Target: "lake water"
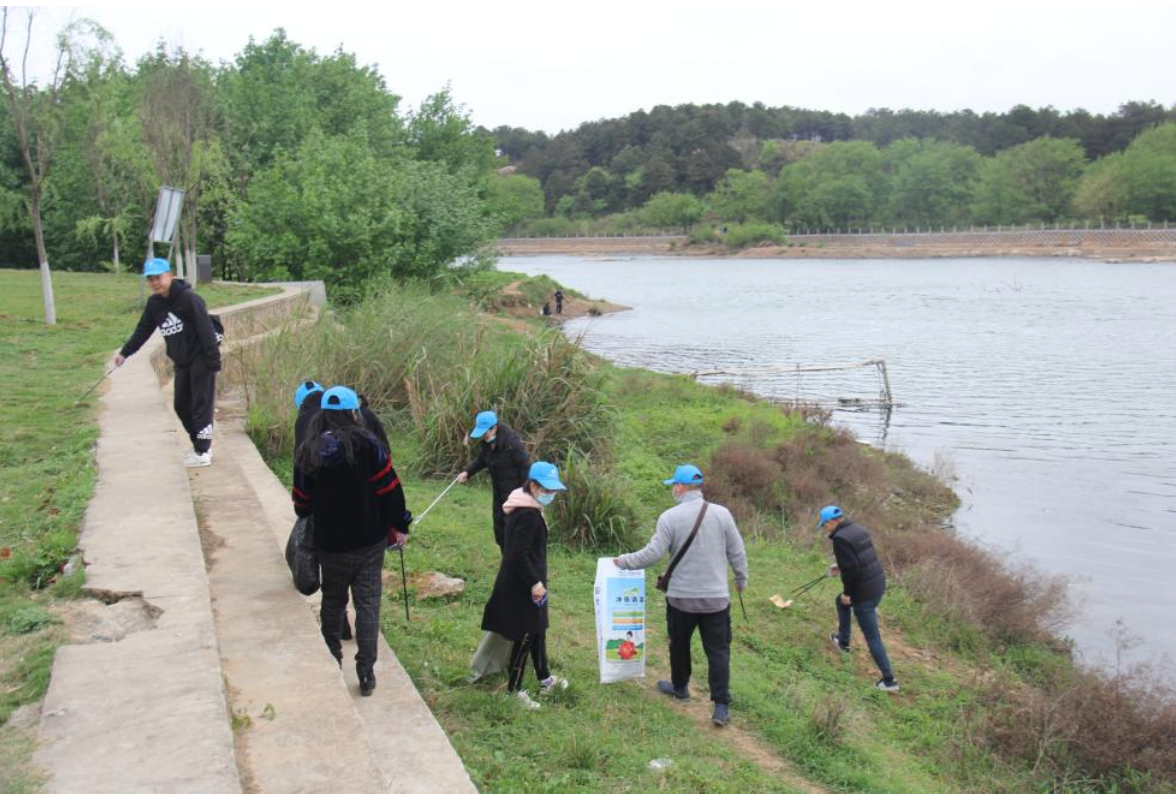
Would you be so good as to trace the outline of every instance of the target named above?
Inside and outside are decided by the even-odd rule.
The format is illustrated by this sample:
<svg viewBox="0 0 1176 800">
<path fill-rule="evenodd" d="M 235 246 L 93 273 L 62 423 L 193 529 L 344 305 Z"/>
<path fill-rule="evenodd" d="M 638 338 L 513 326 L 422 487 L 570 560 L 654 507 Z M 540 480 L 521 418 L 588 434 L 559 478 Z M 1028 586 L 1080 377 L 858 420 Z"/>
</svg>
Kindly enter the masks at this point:
<svg viewBox="0 0 1176 800">
<path fill-rule="evenodd" d="M 815 401 L 836 408 L 834 421 L 852 428 L 863 441 L 904 451 L 921 464 L 951 463 L 963 504 L 954 521 L 960 532 L 1071 580 L 1081 615 L 1068 630 L 1086 656 L 1105 661 L 1113 656 L 1111 630 L 1119 618 L 1142 640 L 1130 658 L 1176 657 L 1176 352 L 1176 264 L 1111 264 L 1065 259 L 803 260 L 731 260 L 666 257 L 594 258 L 554 256 L 501 259 L 500 269 L 545 274 L 592 296 L 632 306 L 632 311 L 568 322 L 568 333 L 584 334 L 586 346 L 618 363 L 672 372 L 826 366 L 885 359 L 896 407 L 889 417 L 879 408 L 880 372 L 874 368 L 723 379 L 768 396 Z"/>
</svg>

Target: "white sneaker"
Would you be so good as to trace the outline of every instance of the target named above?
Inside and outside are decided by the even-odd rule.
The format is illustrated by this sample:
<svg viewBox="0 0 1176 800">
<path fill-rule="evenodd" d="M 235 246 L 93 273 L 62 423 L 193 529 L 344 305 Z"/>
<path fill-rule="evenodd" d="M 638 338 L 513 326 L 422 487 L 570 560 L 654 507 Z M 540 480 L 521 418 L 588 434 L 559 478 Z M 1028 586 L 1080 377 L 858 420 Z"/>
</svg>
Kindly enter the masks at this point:
<svg viewBox="0 0 1176 800">
<path fill-rule="evenodd" d="M 878 680 L 875 685 L 876 688 L 884 692 L 892 693 L 896 693 L 900 691 L 900 685 L 897 680 L 892 679 L 890 683 L 888 683 L 884 680 Z"/>
<path fill-rule="evenodd" d="M 183 458 L 183 465 L 187 468 L 197 468 L 210 466 L 212 462 L 211 450 L 201 454 L 193 452 L 185 454 Z"/>
<path fill-rule="evenodd" d="M 529 710 L 537 710 L 541 708 L 540 704 L 531 698 L 528 694 L 527 690 L 520 690 L 516 696 L 520 705 Z"/>
<path fill-rule="evenodd" d="M 540 682 L 540 695 L 547 695 L 557 691 L 567 690 L 569 684 L 567 679 L 551 674 L 548 678 Z"/>
</svg>

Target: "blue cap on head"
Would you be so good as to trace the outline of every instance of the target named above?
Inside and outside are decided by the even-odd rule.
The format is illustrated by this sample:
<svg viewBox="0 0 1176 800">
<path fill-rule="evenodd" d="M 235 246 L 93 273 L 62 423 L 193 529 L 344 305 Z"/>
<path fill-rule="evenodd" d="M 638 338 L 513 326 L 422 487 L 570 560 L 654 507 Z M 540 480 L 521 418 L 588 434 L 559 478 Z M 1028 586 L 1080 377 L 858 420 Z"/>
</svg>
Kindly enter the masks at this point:
<svg viewBox="0 0 1176 800">
<path fill-rule="evenodd" d="M 532 464 L 528 476 L 529 480 L 535 481 L 546 489 L 554 491 L 565 491 L 567 487 L 560 481 L 557 467 L 549 462 L 544 462 L 540 461 Z"/>
<path fill-rule="evenodd" d="M 678 466 L 675 470 L 673 477 L 662 482 L 667 486 L 677 484 L 697 486 L 703 484 L 703 474 L 696 466 L 688 464 Z"/>
<path fill-rule="evenodd" d="M 153 258 L 146 261 L 143 268 L 143 275 L 146 277 L 156 276 L 171 271 L 171 268 L 167 260 L 162 258 Z"/>
<path fill-rule="evenodd" d="M 823 508 L 820 512 L 819 521 L 817 527 L 819 529 L 824 526 L 827 522 L 844 517 L 844 513 L 839 507 L 830 505 Z"/>
<path fill-rule="evenodd" d="M 308 379 L 298 386 L 294 397 L 296 408 L 300 408 L 307 396 L 314 392 L 323 392 L 323 387 L 315 381 Z"/>
<path fill-rule="evenodd" d="M 479 439 L 491 428 L 498 424 L 498 418 L 494 411 L 484 411 L 477 414 L 475 427 L 468 437 L 474 440 Z"/>
<path fill-rule="evenodd" d="M 356 392 L 345 386 L 335 386 L 325 391 L 321 402 L 321 408 L 325 410 L 358 410 L 360 406 L 359 398 Z"/>
</svg>

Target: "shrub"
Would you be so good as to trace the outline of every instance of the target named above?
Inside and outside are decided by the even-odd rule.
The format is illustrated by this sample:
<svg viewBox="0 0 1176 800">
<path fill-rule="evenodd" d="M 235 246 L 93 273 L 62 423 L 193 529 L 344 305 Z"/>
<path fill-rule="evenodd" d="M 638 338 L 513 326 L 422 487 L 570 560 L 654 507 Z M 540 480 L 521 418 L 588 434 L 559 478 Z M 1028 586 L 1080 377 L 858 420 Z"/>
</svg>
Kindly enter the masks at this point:
<svg viewBox="0 0 1176 800">
<path fill-rule="evenodd" d="M 730 225 L 723 241 L 730 247 L 737 249 L 764 244 L 773 244 L 778 245 L 786 243 L 787 239 L 785 230 L 781 225 L 774 223 L 749 222 L 744 224 Z"/>
<path fill-rule="evenodd" d="M 9 635 L 20 635 L 34 632 L 50 625 L 60 624 L 60 618 L 37 605 L 29 605 L 20 607 L 7 614 L 3 620 L 3 628 Z"/>
<path fill-rule="evenodd" d="M 761 515 L 770 516 L 769 527 L 779 521 L 779 513 L 783 507 L 782 496 L 782 482 L 783 472 L 778 462 L 773 459 L 770 452 L 758 447 L 727 441 L 714 451 L 706 472 L 706 493 L 709 498 L 729 508 L 744 532 L 759 531 L 764 525 Z"/>
<path fill-rule="evenodd" d="M 562 482 L 569 488 L 553 504 L 548 512 L 552 537 L 570 547 L 598 552 L 618 553 L 630 548 L 637 525 L 636 514 L 627 497 L 627 488 L 600 456 L 592 457 L 572 449 L 559 465 Z"/>
</svg>

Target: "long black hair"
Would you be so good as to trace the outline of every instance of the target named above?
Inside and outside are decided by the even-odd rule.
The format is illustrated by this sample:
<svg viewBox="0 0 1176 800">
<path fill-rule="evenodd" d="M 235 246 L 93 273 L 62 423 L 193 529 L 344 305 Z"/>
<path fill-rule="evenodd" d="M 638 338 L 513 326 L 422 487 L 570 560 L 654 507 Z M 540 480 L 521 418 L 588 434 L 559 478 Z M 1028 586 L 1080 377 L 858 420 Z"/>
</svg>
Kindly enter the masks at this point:
<svg viewBox="0 0 1176 800">
<path fill-rule="evenodd" d="M 305 438 L 295 455 L 295 465 L 307 474 L 316 474 L 323 464 L 324 437 L 330 437 L 337 443 L 338 449 L 346 463 L 350 465 L 355 464 L 364 448 L 375 441 L 371 432 L 367 430 L 361 417 L 358 412 L 324 409 L 317 412 L 310 420 Z"/>
</svg>

